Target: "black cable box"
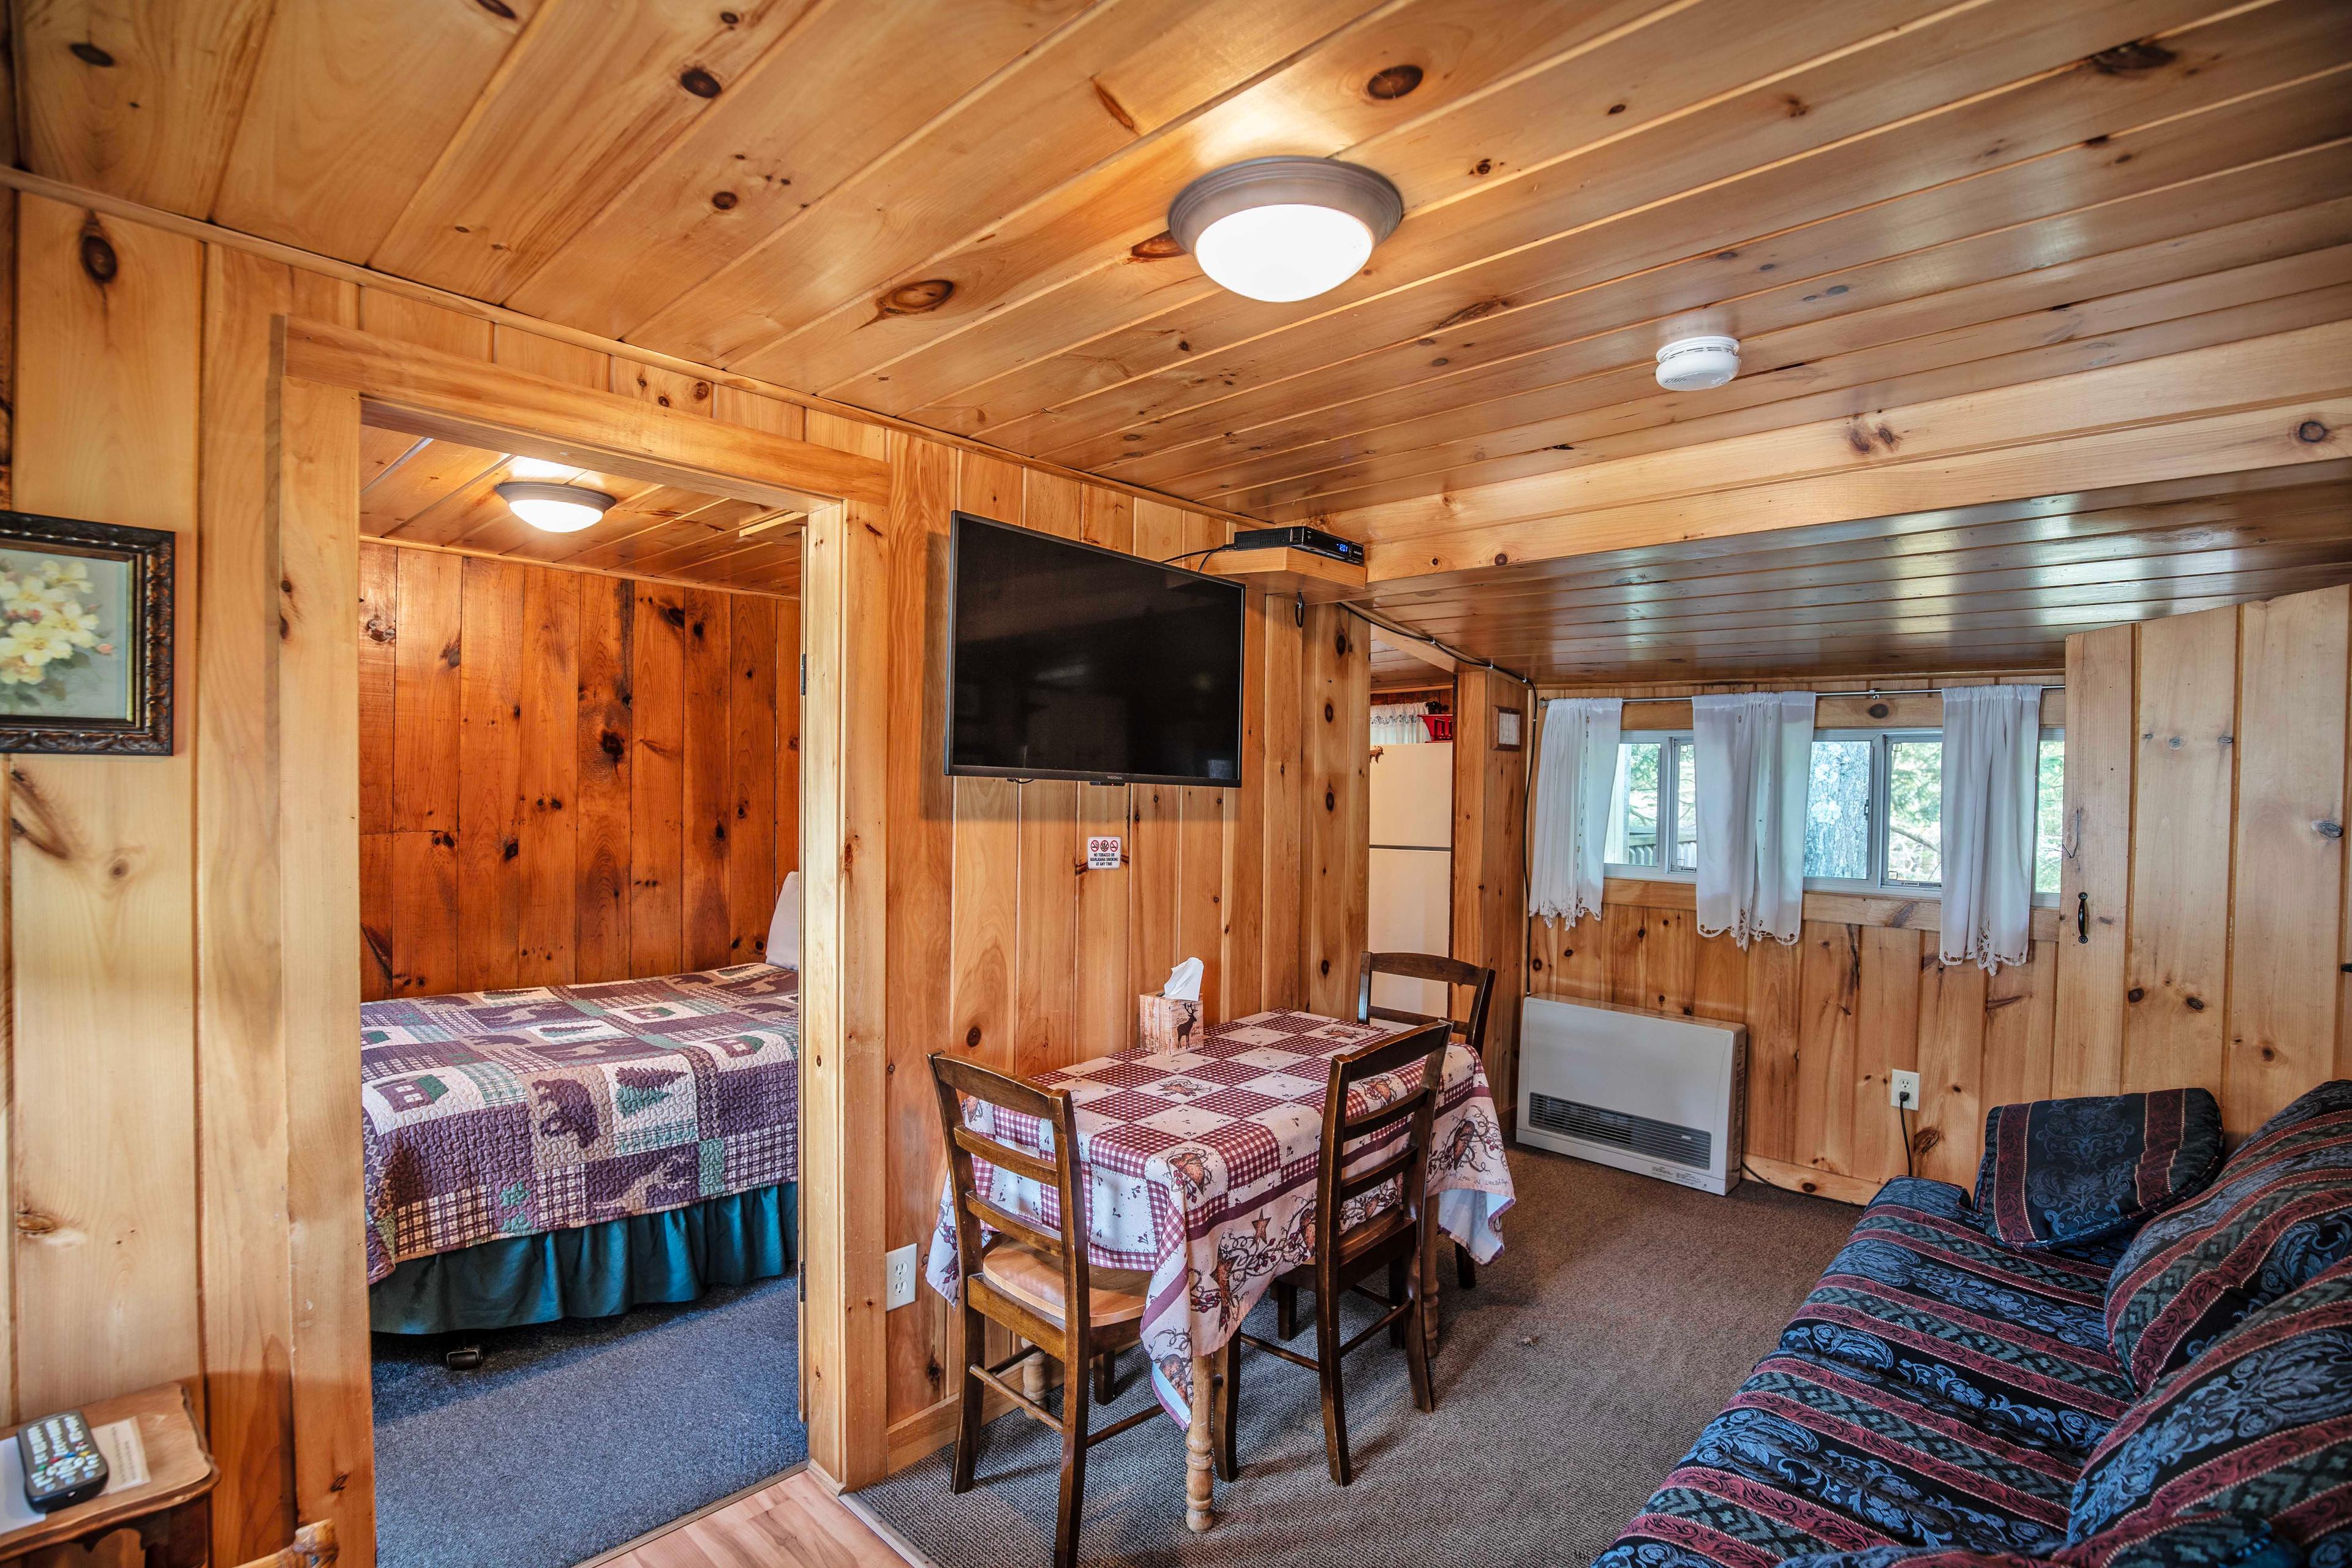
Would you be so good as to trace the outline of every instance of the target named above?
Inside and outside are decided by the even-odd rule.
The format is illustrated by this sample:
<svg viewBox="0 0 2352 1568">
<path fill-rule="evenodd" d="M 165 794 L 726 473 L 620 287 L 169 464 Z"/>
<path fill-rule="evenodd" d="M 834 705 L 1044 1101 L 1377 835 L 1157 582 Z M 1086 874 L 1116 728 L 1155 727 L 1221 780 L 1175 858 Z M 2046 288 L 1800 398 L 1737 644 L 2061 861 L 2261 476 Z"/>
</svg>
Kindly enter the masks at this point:
<svg viewBox="0 0 2352 1568">
<path fill-rule="evenodd" d="M 1295 548 L 1360 566 L 1366 560 L 1362 544 L 1306 525 L 1239 531 L 1225 548 L 1230 551 Z"/>
</svg>

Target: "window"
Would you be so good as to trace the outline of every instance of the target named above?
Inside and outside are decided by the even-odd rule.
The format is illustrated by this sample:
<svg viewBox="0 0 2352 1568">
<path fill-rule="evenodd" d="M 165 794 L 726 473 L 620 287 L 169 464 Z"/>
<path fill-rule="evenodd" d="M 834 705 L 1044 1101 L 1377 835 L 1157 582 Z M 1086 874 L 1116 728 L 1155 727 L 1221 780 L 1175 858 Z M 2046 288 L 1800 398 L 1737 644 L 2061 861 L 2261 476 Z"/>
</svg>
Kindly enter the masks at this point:
<svg viewBox="0 0 2352 1568">
<path fill-rule="evenodd" d="M 1643 736 L 1621 742 L 1604 858 L 1610 865 L 1638 870 L 1695 871 L 1696 861 L 1696 763 L 1692 738 L 1686 734 Z"/>
<path fill-rule="evenodd" d="M 1939 888 L 1942 744 L 1938 731 L 1822 731 L 1812 742 L 1806 824 L 1806 875 L 1808 887 L 1913 895 Z M 1629 734 L 1622 739 L 1604 857 L 1612 875 L 1677 879 L 1695 871 L 1696 861 L 1696 772 L 1693 737 L 1685 732 Z M 2035 897 L 2046 903 L 2057 895 L 2062 848 L 2064 748 L 2062 732 L 2049 730 L 2039 740 Z"/>
</svg>

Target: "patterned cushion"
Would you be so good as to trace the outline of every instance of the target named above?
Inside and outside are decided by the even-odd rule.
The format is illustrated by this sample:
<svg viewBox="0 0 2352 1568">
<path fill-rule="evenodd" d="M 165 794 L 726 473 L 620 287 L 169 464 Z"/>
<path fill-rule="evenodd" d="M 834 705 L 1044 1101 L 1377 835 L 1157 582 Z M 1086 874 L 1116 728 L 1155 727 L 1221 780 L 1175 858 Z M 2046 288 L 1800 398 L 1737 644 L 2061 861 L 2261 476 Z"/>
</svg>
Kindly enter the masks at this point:
<svg viewBox="0 0 2352 1568">
<path fill-rule="evenodd" d="M 2300 1568 L 2304 1553 L 2261 1521 L 2223 1514 L 2200 1514 L 2165 1522 L 2152 1529 L 2115 1531 L 2062 1549 L 2042 1559 L 1932 1548 L 1881 1547 L 1857 1552 L 1819 1554 L 1789 1560 L 1780 1568 L 1890 1568 L 1900 1563 L 1906 1568 Z"/>
<path fill-rule="evenodd" d="M 2065 1512 L 2083 1459 L 2134 1394 L 2107 1355 L 2098 1307 L 2105 1271 L 2073 1260 L 2003 1249 L 1975 1225 L 1966 1193 L 1945 1183 L 1905 1179 L 1884 1190 L 1784 1336 L 1608 1552 L 1599 1568 L 1764 1568 L 1800 1553 L 1929 1547 L 2018 1555 L 2044 1553 L 2063 1544 Z"/>
<path fill-rule="evenodd" d="M 2074 1497 L 2069 1533 L 2073 1542 L 2195 1512 L 2218 1510 L 2266 1520 L 2278 1534 L 2300 1545 L 2313 1568 L 2352 1566 L 2352 1262 L 2347 1260 L 2249 1315 L 2188 1364 L 2171 1373 L 2117 1425 L 2087 1460 Z"/>
<path fill-rule="evenodd" d="M 2113 1352 L 2141 1389 L 2148 1388 L 2252 1310 L 2305 1283 L 2325 1268 L 2352 1254 L 2352 1081 L 2337 1080 L 2311 1090 L 2282 1110 L 2230 1156 L 2210 1191 L 2147 1224 L 2117 1264 L 2106 1295 L 2105 1316 Z"/>
<path fill-rule="evenodd" d="M 1948 1184 L 1905 1177 L 1882 1190 L 1782 1336 L 1781 1349 L 1863 1369 L 1915 1391 L 1916 1396 L 2007 1440 L 2063 1454 L 2077 1464 L 2136 1396 L 2136 1391 L 2111 1358 L 2099 1310 L 2107 1279 L 2104 1268 L 2051 1253 L 2022 1253 L 2001 1247 L 1979 1229 L 1964 1192 Z"/>
<path fill-rule="evenodd" d="M 2224 1142 L 2219 1108 L 2212 1094 L 2201 1088 L 2126 1095 L 2043 1100 L 1997 1107 L 1989 1113 L 1974 1202 L 2000 1240 L 2012 1247 L 2032 1247 L 2091 1241 L 2130 1229 L 2206 1186 L 2221 1161 Z"/>
</svg>

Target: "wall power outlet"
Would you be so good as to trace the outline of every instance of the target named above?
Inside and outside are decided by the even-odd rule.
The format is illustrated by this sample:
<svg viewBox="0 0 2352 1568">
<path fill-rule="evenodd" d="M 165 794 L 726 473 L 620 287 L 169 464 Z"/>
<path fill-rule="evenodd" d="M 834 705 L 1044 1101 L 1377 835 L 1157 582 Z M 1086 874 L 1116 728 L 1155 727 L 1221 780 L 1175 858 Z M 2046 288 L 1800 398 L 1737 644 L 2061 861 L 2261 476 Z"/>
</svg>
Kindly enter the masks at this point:
<svg viewBox="0 0 2352 1568">
<path fill-rule="evenodd" d="M 1917 1109 L 1920 1102 L 1920 1080 L 1918 1072 L 1894 1068 L 1890 1073 L 1890 1104 L 1899 1108 Z"/>
<path fill-rule="evenodd" d="M 888 1252 L 886 1256 L 886 1311 L 911 1304 L 915 1298 L 918 1275 L 918 1248 L 910 1244 Z"/>
</svg>

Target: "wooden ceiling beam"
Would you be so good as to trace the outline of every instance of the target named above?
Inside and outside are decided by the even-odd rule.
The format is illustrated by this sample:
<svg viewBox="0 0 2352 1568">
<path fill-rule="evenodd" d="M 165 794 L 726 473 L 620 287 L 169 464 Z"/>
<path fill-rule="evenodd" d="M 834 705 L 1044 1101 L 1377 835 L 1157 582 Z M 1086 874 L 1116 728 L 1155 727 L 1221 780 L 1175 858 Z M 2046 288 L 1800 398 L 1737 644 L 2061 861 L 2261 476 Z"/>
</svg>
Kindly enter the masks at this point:
<svg viewBox="0 0 2352 1568">
<path fill-rule="evenodd" d="M 283 328 L 288 374 L 324 384 L 359 389 L 371 423 L 438 439 L 493 444 L 501 450 L 560 462 L 575 460 L 572 448 L 595 453 L 599 468 L 641 479 L 807 510 L 840 500 L 886 503 L 891 484 L 886 462 L 517 371 L 407 345 L 394 351 L 366 332 L 297 319 Z M 795 474 L 805 489 L 743 475 Z"/>
</svg>

